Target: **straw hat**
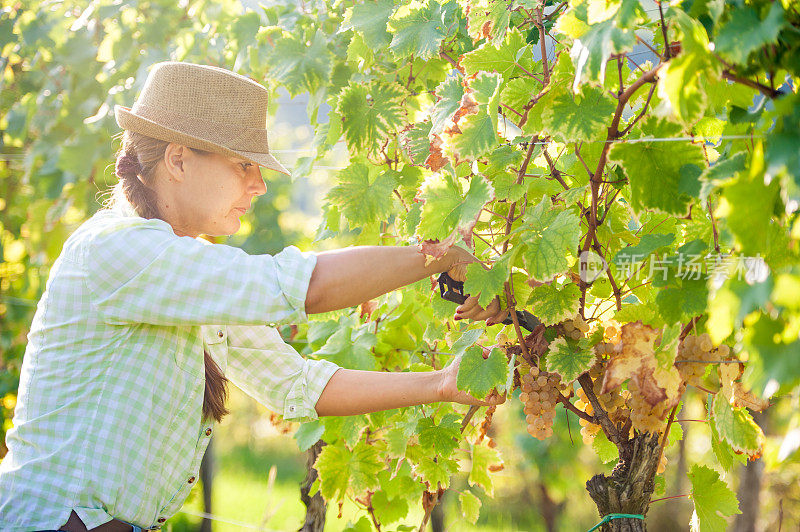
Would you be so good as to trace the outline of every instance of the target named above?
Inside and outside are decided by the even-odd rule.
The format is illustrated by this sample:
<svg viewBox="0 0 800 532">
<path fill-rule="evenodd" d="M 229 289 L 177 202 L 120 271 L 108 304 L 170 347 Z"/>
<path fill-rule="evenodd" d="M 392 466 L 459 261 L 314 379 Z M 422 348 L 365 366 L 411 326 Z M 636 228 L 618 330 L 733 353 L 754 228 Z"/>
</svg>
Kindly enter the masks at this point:
<svg viewBox="0 0 800 532">
<path fill-rule="evenodd" d="M 268 137 L 266 128 L 268 92 L 264 87 L 248 78 L 220 68 L 179 62 L 162 62 L 153 66 L 138 99 L 131 108 L 115 106 L 115 114 L 118 125 L 122 128 L 161 140 L 242 159 L 288 175 L 289 171 L 269 153 Z"/>
</svg>

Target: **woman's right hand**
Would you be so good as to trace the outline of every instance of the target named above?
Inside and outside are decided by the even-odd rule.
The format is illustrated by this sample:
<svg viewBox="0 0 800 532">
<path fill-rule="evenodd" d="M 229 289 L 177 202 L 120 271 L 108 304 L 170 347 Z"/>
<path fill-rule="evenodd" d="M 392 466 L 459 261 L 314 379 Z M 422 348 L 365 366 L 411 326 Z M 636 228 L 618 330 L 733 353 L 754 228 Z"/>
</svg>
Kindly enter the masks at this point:
<svg viewBox="0 0 800 532">
<path fill-rule="evenodd" d="M 457 378 L 460 365 L 463 355 L 459 355 L 447 366 L 439 371 L 440 381 L 438 387 L 438 394 L 441 401 L 455 402 L 468 405 L 483 406 L 489 406 L 501 404 L 505 402 L 506 398 L 505 394 L 500 395 L 495 389 L 483 399 L 477 398 L 470 394 L 457 388 Z"/>
</svg>

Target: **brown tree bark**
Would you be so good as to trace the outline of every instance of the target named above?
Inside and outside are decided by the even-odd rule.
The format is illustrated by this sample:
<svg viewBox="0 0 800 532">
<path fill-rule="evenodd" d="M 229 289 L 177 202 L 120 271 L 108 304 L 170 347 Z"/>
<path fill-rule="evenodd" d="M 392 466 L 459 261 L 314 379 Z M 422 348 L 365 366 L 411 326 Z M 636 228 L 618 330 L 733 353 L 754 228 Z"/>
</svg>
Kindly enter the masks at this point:
<svg viewBox="0 0 800 532">
<path fill-rule="evenodd" d="M 433 509 L 431 515 L 430 520 L 432 532 L 445 532 L 445 518 L 443 500 L 448 491 L 444 491 L 441 495 L 436 505 Z"/>
<path fill-rule="evenodd" d="M 312 485 L 319 475 L 313 466 L 325 443 L 321 439 L 306 452 L 307 462 L 307 475 L 301 485 L 301 499 L 307 509 L 306 513 L 305 522 L 298 532 L 320 532 L 324 531 L 327 506 L 319 491 L 312 497 L 309 496 L 309 492 Z"/>
<path fill-rule="evenodd" d="M 654 490 L 654 481 L 659 461 L 660 449 L 658 436 L 647 433 L 636 436 L 619 446 L 620 460 L 610 475 L 597 474 L 586 483 L 587 490 L 597 506 L 601 517 L 614 513 L 646 515 L 651 497 Z M 613 519 L 601 527 L 601 532 L 643 532 L 647 530 L 644 520 L 629 518 Z"/>
</svg>

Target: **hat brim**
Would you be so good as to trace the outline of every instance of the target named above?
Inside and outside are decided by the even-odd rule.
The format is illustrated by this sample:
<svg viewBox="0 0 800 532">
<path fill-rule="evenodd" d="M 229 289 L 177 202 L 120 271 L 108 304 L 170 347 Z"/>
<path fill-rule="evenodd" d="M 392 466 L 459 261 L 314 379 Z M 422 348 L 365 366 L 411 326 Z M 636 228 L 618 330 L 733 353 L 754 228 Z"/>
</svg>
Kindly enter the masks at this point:
<svg viewBox="0 0 800 532">
<path fill-rule="evenodd" d="M 231 157 L 237 157 L 266 168 L 274 170 L 287 175 L 292 175 L 274 156 L 267 152 L 254 152 L 235 150 L 221 145 L 209 140 L 196 137 L 172 128 L 167 127 L 133 113 L 131 109 L 116 104 L 115 109 L 115 116 L 117 123 L 122 129 L 131 131 L 157 139 L 211 152 L 217 153 Z"/>
</svg>

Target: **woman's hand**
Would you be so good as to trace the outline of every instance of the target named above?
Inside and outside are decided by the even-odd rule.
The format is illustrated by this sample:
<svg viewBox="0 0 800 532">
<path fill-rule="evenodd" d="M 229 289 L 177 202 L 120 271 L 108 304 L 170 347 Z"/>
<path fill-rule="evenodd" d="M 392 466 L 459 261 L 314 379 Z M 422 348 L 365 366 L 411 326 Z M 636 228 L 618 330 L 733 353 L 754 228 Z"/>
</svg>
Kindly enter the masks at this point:
<svg viewBox="0 0 800 532">
<path fill-rule="evenodd" d="M 449 365 L 438 372 L 440 376 L 440 380 L 438 388 L 438 394 L 442 401 L 455 402 L 468 405 L 487 406 L 502 404 L 506 399 L 506 394 L 501 395 L 495 391 L 491 393 L 485 398 L 479 399 L 457 388 L 457 377 L 460 364 L 463 355 L 459 355 Z"/>
<path fill-rule="evenodd" d="M 480 320 L 486 320 L 486 325 L 493 325 L 501 322 L 508 316 L 508 311 L 501 309 L 498 297 L 495 297 L 485 309 L 478 304 L 478 298 L 476 294 L 467 298 L 465 302 L 456 308 L 454 319 L 459 320 L 463 319 Z M 454 255 L 454 261 L 447 273 L 452 279 L 462 282 L 466 280 L 466 267 L 470 263 L 479 261 L 476 257 L 462 248 L 455 246 L 450 250 Z"/>
</svg>

